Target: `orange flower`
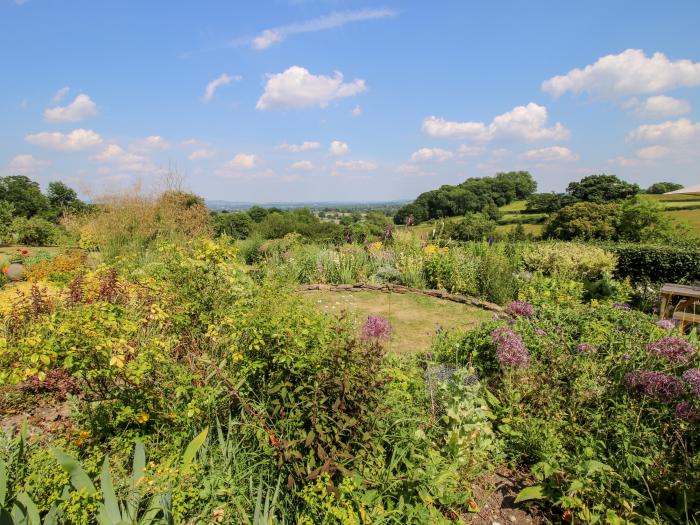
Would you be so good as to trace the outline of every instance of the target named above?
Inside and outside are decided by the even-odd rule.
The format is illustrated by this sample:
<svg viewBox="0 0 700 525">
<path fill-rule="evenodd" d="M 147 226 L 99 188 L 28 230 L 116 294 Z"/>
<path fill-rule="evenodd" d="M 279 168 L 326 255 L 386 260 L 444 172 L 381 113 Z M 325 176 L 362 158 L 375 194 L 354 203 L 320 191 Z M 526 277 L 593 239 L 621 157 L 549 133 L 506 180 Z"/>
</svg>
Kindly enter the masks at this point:
<svg viewBox="0 0 700 525">
<path fill-rule="evenodd" d="M 469 507 L 471 511 L 476 511 L 478 510 L 478 506 L 476 502 L 472 499 L 470 498 L 467 502 Z"/>
<path fill-rule="evenodd" d="M 5 266 L 7 267 L 3 267 L 2 272 L 5 274 L 7 274 L 9 270 L 9 267 Z"/>
<path fill-rule="evenodd" d="M 565 510 L 562 516 L 562 520 L 566 522 L 567 523 L 571 523 L 573 519 L 573 513 L 569 510 Z"/>
<path fill-rule="evenodd" d="M 270 440 L 273 446 L 277 446 L 279 442 L 278 440 L 273 433 L 270 433 Z"/>
<path fill-rule="evenodd" d="M 28 250 L 24 249 L 19 250 L 20 252 L 20 254 L 24 255 L 28 254 Z"/>
</svg>

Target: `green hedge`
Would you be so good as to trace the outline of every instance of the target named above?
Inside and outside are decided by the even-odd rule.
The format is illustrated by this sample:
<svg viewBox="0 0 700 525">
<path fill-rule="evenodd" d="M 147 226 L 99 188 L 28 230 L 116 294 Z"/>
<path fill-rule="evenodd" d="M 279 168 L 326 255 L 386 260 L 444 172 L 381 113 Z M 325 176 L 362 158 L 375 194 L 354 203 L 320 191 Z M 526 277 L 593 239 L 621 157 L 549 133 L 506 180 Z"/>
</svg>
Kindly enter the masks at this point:
<svg viewBox="0 0 700 525">
<path fill-rule="evenodd" d="M 700 280 L 700 248 L 689 246 L 672 246 L 641 244 L 629 244 L 620 243 L 606 245 L 606 249 L 615 253 L 619 259 L 617 272 L 620 277 L 629 277 L 634 281 L 648 280 L 654 282 L 690 282 Z"/>
</svg>

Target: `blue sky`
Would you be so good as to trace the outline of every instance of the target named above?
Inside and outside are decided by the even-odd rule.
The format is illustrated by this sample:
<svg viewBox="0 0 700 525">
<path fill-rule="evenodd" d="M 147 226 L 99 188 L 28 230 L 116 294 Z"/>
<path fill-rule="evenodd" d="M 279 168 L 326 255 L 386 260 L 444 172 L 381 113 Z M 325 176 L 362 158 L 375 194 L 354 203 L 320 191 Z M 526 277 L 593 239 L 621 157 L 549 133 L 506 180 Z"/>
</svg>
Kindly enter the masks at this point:
<svg viewBox="0 0 700 525">
<path fill-rule="evenodd" d="M 688 184 L 700 181 L 700 2 L 602 1 L 572 2 L 538 1 L 405 1 L 281 0 L 248 2 L 214 1 L 183 2 L 0 0 L 0 174 L 25 173 L 42 183 L 62 179 L 89 195 L 135 183 L 151 186 L 170 168 L 186 174 L 186 186 L 207 198 L 243 201 L 380 200 L 411 198 L 428 189 L 502 171 L 526 169 L 534 175 L 542 191 L 563 190 L 568 182 L 593 173 L 613 173 L 644 186 L 662 179 Z"/>
</svg>

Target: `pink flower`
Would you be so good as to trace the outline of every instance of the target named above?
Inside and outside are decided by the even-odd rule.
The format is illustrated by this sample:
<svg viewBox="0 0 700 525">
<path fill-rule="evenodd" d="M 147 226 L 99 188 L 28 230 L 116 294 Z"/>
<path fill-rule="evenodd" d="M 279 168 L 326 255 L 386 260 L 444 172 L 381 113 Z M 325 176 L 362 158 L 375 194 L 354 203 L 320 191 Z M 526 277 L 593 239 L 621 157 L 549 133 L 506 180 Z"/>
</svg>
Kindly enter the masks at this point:
<svg viewBox="0 0 700 525">
<path fill-rule="evenodd" d="M 364 340 L 372 340 L 389 339 L 391 332 L 391 327 L 389 321 L 381 317 L 369 315 L 362 327 L 361 332 L 361 338 Z"/>
<path fill-rule="evenodd" d="M 693 345 L 686 340 L 680 337 L 668 336 L 648 345 L 647 349 L 650 353 L 655 354 L 670 361 L 680 363 L 687 362 L 695 351 Z"/>
</svg>

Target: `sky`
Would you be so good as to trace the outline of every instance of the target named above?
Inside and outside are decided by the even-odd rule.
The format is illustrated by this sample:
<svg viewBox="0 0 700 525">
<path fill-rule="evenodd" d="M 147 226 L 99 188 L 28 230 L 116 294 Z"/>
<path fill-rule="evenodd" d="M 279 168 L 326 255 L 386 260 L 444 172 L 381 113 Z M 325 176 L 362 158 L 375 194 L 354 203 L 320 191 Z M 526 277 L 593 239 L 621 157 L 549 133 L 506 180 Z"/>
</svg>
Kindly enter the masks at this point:
<svg viewBox="0 0 700 525">
<path fill-rule="evenodd" d="M 690 185 L 700 180 L 700 1 L 594 0 L 584 2 L 471 0 L 438 1 L 270 0 L 253 1 L 0 0 L 0 175 L 24 174 L 43 184 L 60 179 L 89 196 L 134 185 L 154 185 L 172 170 L 185 177 L 186 187 L 208 199 L 254 202 L 315 201 L 374 201 L 410 199 L 430 189 L 504 171 L 529 170 L 542 191 L 563 191 L 568 183 L 594 173 L 612 173 L 644 187 L 661 180 Z"/>
</svg>

